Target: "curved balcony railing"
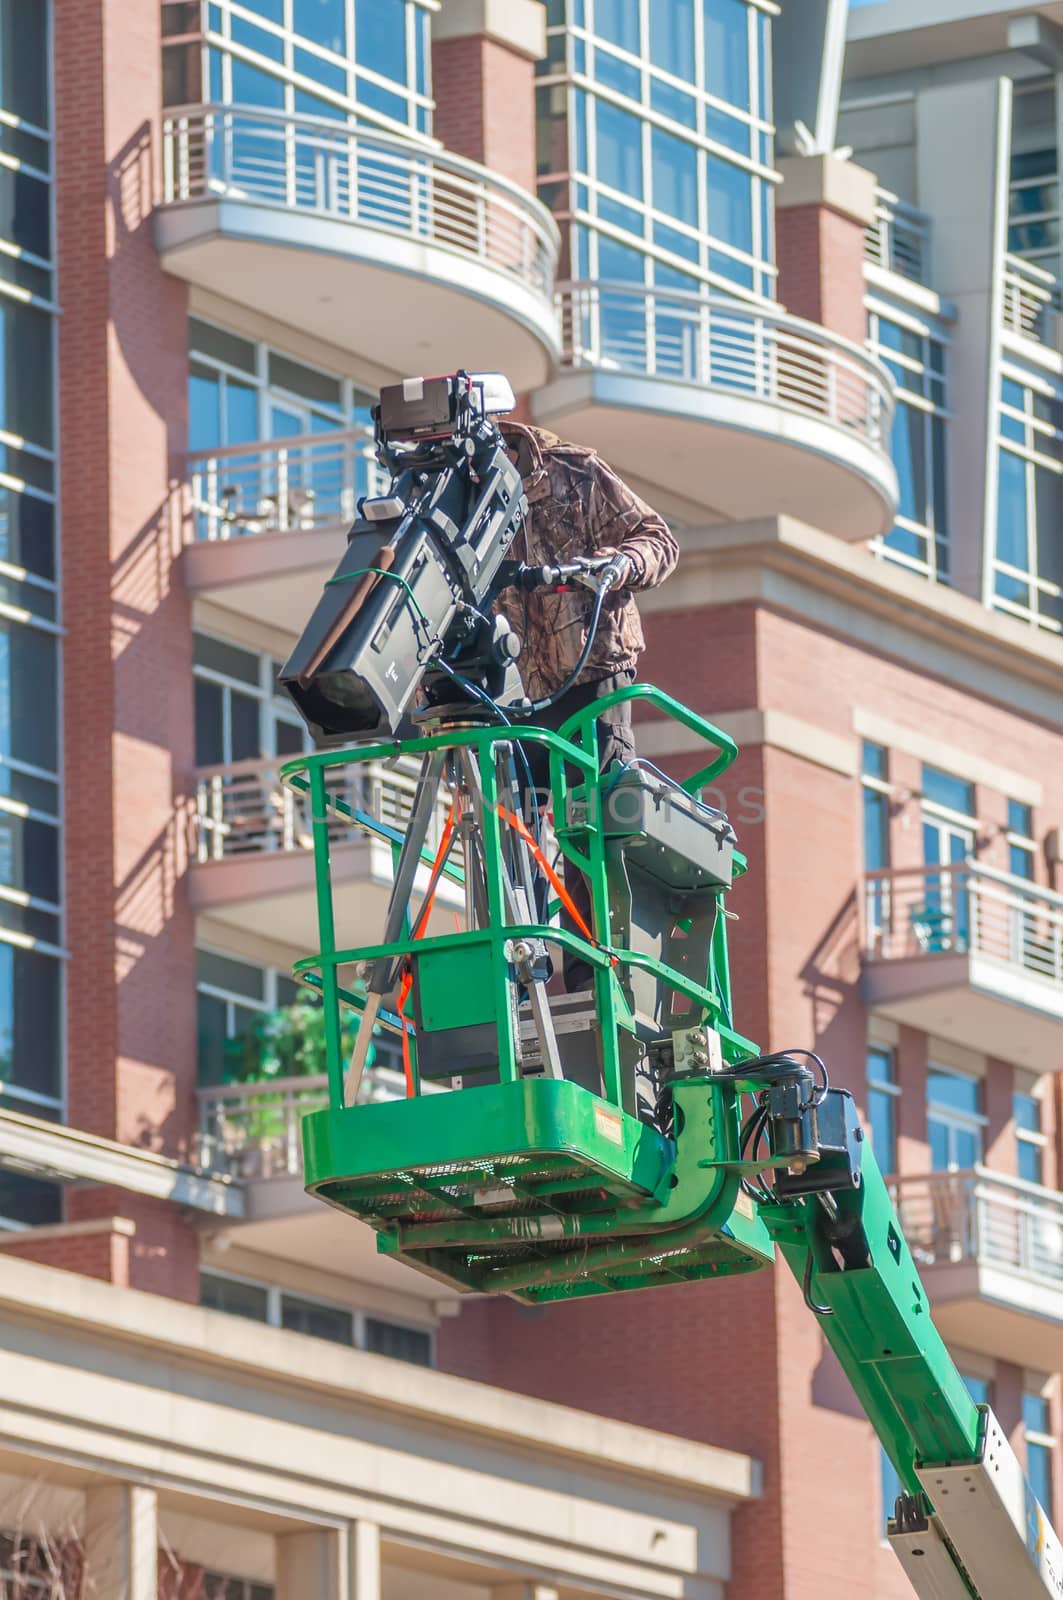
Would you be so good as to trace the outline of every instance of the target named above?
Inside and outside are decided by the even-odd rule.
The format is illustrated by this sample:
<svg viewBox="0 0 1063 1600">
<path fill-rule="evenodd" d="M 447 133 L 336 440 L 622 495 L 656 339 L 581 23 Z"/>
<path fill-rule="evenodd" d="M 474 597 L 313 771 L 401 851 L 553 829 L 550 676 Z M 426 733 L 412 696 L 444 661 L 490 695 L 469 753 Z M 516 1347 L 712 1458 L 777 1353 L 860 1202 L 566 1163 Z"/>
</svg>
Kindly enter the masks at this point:
<svg viewBox="0 0 1063 1600">
<path fill-rule="evenodd" d="M 348 527 L 353 520 L 358 497 L 384 491 L 388 478 L 375 461 L 372 429 L 354 427 L 192 452 L 186 457 L 192 509 L 191 538 L 198 540 L 222 540 L 259 533 L 295 531 L 331 526 Z"/>
<path fill-rule="evenodd" d="M 1005 1269 L 1044 1286 L 1063 1291 L 1063 1197 L 1052 1190 L 978 1168 L 965 1171 L 940 1172 L 890 1179 L 889 1186 L 903 1229 L 916 1260 L 922 1267 L 967 1262 Z"/>
<path fill-rule="evenodd" d="M 278 852 L 312 850 L 310 797 L 279 783 L 277 760 L 251 760 L 197 769 L 196 778 L 195 853 L 199 863 Z M 328 786 L 344 803 L 395 829 L 404 830 L 409 822 L 420 769 L 414 760 L 400 757 L 396 764 L 377 762 L 332 769 Z M 337 840 L 366 837 L 363 828 L 332 811 L 330 825 Z M 446 820 L 449 797 L 441 790 L 427 843 L 435 849 Z"/>
<path fill-rule="evenodd" d="M 324 119 L 231 105 L 198 105 L 169 109 L 163 124 L 164 201 L 175 203 L 227 197 L 252 201 L 351 222 L 425 244 L 441 247 L 493 268 L 548 299 L 552 293 L 559 248 L 558 230 L 548 210 L 519 186 L 477 164 L 436 148 L 370 129 L 345 126 Z"/>
<path fill-rule="evenodd" d="M 717 389 L 741 397 L 763 400 L 841 428 L 881 450 L 887 450 L 893 411 L 893 383 L 887 370 L 858 346 L 801 319 L 729 298 L 619 283 L 576 282 L 559 285 L 564 363 L 573 368 L 593 367 Z"/>
<path fill-rule="evenodd" d="M 865 261 L 920 284 L 926 284 L 928 279 L 929 220 L 925 213 L 903 201 L 890 191 L 879 188 L 876 194 L 875 218 L 865 233 Z"/>
<path fill-rule="evenodd" d="M 1046 980 L 1063 992 L 1063 895 L 969 860 L 958 864 L 875 871 L 865 875 L 864 950 L 869 957 L 886 961 L 966 952 L 987 957 L 1021 974 Z"/>
</svg>

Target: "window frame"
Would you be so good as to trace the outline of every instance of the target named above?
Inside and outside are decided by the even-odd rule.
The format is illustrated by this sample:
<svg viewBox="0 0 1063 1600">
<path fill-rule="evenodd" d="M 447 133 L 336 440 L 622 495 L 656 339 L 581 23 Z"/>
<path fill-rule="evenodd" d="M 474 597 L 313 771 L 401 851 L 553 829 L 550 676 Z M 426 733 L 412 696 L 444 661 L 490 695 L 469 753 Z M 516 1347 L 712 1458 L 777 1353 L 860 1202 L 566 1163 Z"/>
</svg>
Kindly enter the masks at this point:
<svg viewBox="0 0 1063 1600">
<path fill-rule="evenodd" d="M 1050 472 L 1063 480 L 1063 385 L 1005 359 L 1000 366 L 1000 382 L 995 405 L 996 502 L 991 511 L 994 541 L 986 567 L 986 605 L 1052 632 L 1063 633 L 1063 583 L 1042 577 L 1038 537 L 1037 470 Z M 1000 471 L 1004 454 L 1023 463 L 1025 564 L 1022 568 L 1000 556 Z M 1038 396 L 1058 412 L 1058 423 L 1036 415 L 1035 407 Z M 1022 410 L 1005 397 L 1008 383 L 1023 390 Z M 1026 600 L 1000 592 L 1009 583 L 1026 590 Z M 1022 428 L 1022 439 L 1007 436 L 1005 432 L 1005 419 Z M 1051 602 L 1056 614 L 1046 611 L 1045 602 Z M 1058 491 L 1063 498 L 1063 482 Z"/>
<path fill-rule="evenodd" d="M 897 1078 L 897 1054 L 895 1046 L 871 1038 L 866 1047 L 865 1089 L 868 1103 L 868 1133 L 870 1137 L 873 1120 L 871 1108 L 871 1096 L 877 1094 L 886 1099 L 890 1107 L 890 1133 L 892 1148 L 889 1162 L 882 1161 L 883 1152 L 873 1149 L 877 1163 L 884 1174 L 894 1174 L 898 1168 L 898 1138 L 899 1134 L 895 1109 L 901 1095 L 901 1088 Z M 882 1077 L 872 1071 L 872 1056 L 885 1057 L 890 1064 L 890 1076 Z"/>
<path fill-rule="evenodd" d="M 948 1172 L 969 1170 L 951 1159 L 955 1133 L 974 1134 L 977 1144 L 977 1151 L 974 1166 L 980 1165 L 984 1158 L 984 1132 L 989 1120 L 985 1111 L 967 1112 L 933 1102 L 930 1097 L 931 1074 L 944 1075 L 975 1083 L 978 1087 L 978 1103 L 984 1105 L 984 1077 L 932 1060 L 927 1063 L 926 1110 L 928 1141 L 931 1146 L 930 1127 L 933 1122 L 946 1129 L 950 1156 L 944 1168 L 935 1168 L 931 1170 Z"/>
<path fill-rule="evenodd" d="M 954 416 L 948 405 L 948 373 L 951 338 L 938 320 L 919 317 L 911 310 L 873 293 L 865 296 L 868 350 L 890 370 L 897 383 L 898 417 L 903 407 L 923 415 L 922 444 L 926 520 L 896 514 L 893 531 L 870 542 L 874 554 L 938 583 L 949 584 L 950 541 L 949 426 Z M 893 324 L 921 341 L 921 354 L 918 359 L 883 342 L 881 336 L 882 322 Z M 925 551 L 921 558 L 891 542 L 899 534 L 922 542 Z M 940 350 L 940 371 L 934 368 L 930 347 Z M 940 433 L 942 460 L 938 463 L 935 436 Z M 938 507 L 939 466 L 943 505 Z M 943 527 L 936 526 L 940 515 Z"/>
<path fill-rule="evenodd" d="M 374 1309 L 303 1292 L 291 1286 L 267 1282 L 247 1274 L 233 1272 L 208 1264 L 200 1268 L 203 1274 L 210 1277 L 243 1284 L 266 1291 L 267 1316 L 263 1324 L 287 1332 L 299 1333 L 300 1330 L 285 1329 L 282 1320 L 283 1297 L 287 1294 L 305 1303 L 348 1314 L 352 1317 L 352 1341 L 349 1346 L 340 1341 L 324 1341 L 370 1354 L 365 1345 L 365 1321 L 369 1319 L 411 1332 L 428 1335 L 430 1343 L 430 1368 L 436 1368 L 436 1327 Z M 399 1357 L 381 1357 L 381 1359 L 403 1359 Z M 222 1315 L 237 1315 L 221 1311 Z M 258 1322 L 258 1318 L 243 1319 Z M 310 1334 L 300 1336 L 318 1337 Z"/>
</svg>

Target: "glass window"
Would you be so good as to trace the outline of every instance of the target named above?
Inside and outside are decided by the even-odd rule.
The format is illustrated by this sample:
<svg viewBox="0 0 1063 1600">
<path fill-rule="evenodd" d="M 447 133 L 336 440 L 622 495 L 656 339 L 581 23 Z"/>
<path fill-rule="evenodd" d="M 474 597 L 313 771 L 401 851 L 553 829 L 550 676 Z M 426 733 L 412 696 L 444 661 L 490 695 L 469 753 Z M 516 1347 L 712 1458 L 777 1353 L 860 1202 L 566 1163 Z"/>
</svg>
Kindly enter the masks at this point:
<svg viewBox="0 0 1063 1600">
<path fill-rule="evenodd" d="M 48 7 L 40 0 L 0 0 L 0 102 L 6 111 L 45 129 L 50 125 L 47 85 L 48 37 Z"/>
<path fill-rule="evenodd" d="M 200 1304 L 205 1307 L 262 1322 L 267 1322 L 269 1297 L 267 1287 L 207 1271 L 200 1271 Z"/>
<path fill-rule="evenodd" d="M 997 607 L 1057 632 L 1063 630 L 1063 553 L 1058 531 L 1063 522 L 1063 404 L 1059 388 L 1048 392 L 1041 380 L 1018 381 L 1016 376 L 1004 376 L 1000 389 L 997 512 L 994 570 L 994 602 Z"/>
<path fill-rule="evenodd" d="M 927 1079 L 928 1127 L 932 1170 L 968 1170 L 980 1162 L 982 1157 L 982 1130 L 986 1119 L 982 1113 L 982 1081 L 966 1074 L 930 1064 Z"/>
<path fill-rule="evenodd" d="M 596 41 L 586 56 L 576 7 L 559 6 L 548 12 L 548 54 L 540 69 L 538 156 L 542 199 L 556 210 L 563 230 L 569 230 L 569 276 L 604 278 L 596 255 L 611 228 L 624 229 L 648 258 L 643 271 L 630 276 L 648 287 L 662 285 L 663 251 L 681 255 L 691 263 L 690 287 L 696 292 L 718 290 L 774 296 L 769 186 L 759 173 L 771 174 L 772 134 L 763 93 L 754 86 L 764 72 L 769 45 L 768 17 L 754 25 L 746 0 L 665 0 L 642 7 L 639 0 L 599 0 L 590 10 Z M 587 347 L 587 360 L 603 356 L 637 372 L 655 360 L 654 370 L 691 378 L 690 365 L 671 330 L 661 339 L 615 337 L 616 315 L 601 319 L 599 350 Z M 582 178 L 577 205 L 592 219 L 575 224 L 570 216 L 571 188 L 559 182 L 563 150 Z M 583 87 L 573 80 L 586 65 L 598 89 L 589 139 L 582 125 Z M 591 233 L 589 259 L 581 260 L 576 227 Z M 659 125 L 660 117 L 688 131 L 686 138 Z M 665 313 L 660 303 L 654 312 L 658 325 Z M 735 154 L 733 161 L 720 154 L 721 145 Z"/>
<path fill-rule="evenodd" d="M 600 37 L 611 42 L 635 55 L 640 54 L 639 17 L 639 0 L 595 0 L 594 9 L 595 32 Z"/>
<path fill-rule="evenodd" d="M 896 1079 L 896 1065 L 893 1051 L 886 1047 L 870 1046 L 867 1053 L 867 1081 L 868 1117 L 872 1147 L 880 1170 L 885 1173 L 897 1172 L 897 1132 L 896 1123 L 897 1103 L 900 1092 Z"/>
<path fill-rule="evenodd" d="M 929 766 L 924 766 L 922 770 L 922 789 L 924 802 L 969 817 L 974 817 L 974 785 L 968 781 Z"/>
<path fill-rule="evenodd" d="M 945 348 L 928 327 L 918 329 L 901 323 L 874 305 L 869 314 L 868 347 L 887 365 L 898 385 L 891 449 L 899 480 L 899 507 L 894 529 L 872 546 L 877 554 L 933 580 L 947 581 L 949 564 L 948 539 L 946 433 Z"/>
<path fill-rule="evenodd" d="M 281 1327 L 333 1342 L 350 1345 L 354 1343 L 354 1317 L 349 1310 L 284 1293 L 281 1297 Z"/>
<path fill-rule="evenodd" d="M 1017 1089 L 1013 1094 L 1013 1116 L 1016 1136 L 1018 1177 L 1026 1181 L 1042 1185 L 1044 1178 L 1044 1149 L 1048 1140 L 1042 1131 L 1042 1108 L 1040 1099 L 1034 1094 Z"/>
<path fill-rule="evenodd" d="M 424 1366 L 432 1366 L 432 1342 L 430 1334 L 426 1331 L 384 1321 L 367 1315 L 365 1319 L 365 1347 L 368 1351 Z"/>
<path fill-rule="evenodd" d="M 750 106 L 749 10 L 744 0 L 703 0 L 704 18 L 705 82 L 708 92 L 718 98 L 745 108 Z"/>
<path fill-rule="evenodd" d="M 52 772 L 57 771 L 58 755 L 58 718 L 57 643 L 54 636 L 34 627 L 0 619 L 0 755 Z"/>
<path fill-rule="evenodd" d="M 54 444 L 52 349 L 52 320 L 50 314 L 33 306 L 15 302 L 3 296 L 0 302 L 0 427 L 46 449 L 51 449 Z M 27 374 L 33 374 L 33 382 L 26 382 Z"/>
<path fill-rule="evenodd" d="M 63 1216 L 62 1185 L 0 1168 L 0 1229 L 13 1224 L 24 1226 L 44 1226 L 60 1222 Z M 9 1108 L 25 1111 L 35 1116 L 41 1116 L 41 1108 L 11 1100 Z"/>
<path fill-rule="evenodd" d="M 695 75 L 695 39 L 694 0 L 672 0 L 667 4 L 651 5 L 649 9 L 649 52 L 652 63 L 673 76 L 693 80 Z"/>
<path fill-rule="evenodd" d="M 743 169 L 710 154 L 707 158 L 707 172 L 709 227 L 712 234 L 745 253 L 751 253 L 753 248 L 752 215 L 752 178 Z"/>
<path fill-rule="evenodd" d="M 355 16 L 356 58 L 359 65 L 385 77 L 401 82 L 405 81 L 407 72 L 406 49 L 406 4 L 401 0 L 359 0 Z"/>
<path fill-rule="evenodd" d="M 641 199 L 643 193 L 641 143 L 641 123 L 637 117 L 604 100 L 596 99 L 597 176 L 601 182 L 633 198 Z"/>
<path fill-rule="evenodd" d="M 694 227 L 698 223 L 697 178 L 697 152 L 692 144 L 654 127 L 652 135 L 653 206 Z"/>
<path fill-rule="evenodd" d="M 1023 1421 L 1026 1449 L 1026 1475 L 1039 1502 L 1047 1511 L 1051 1512 L 1053 1493 L 1052 1462 L 1055 1443 L 1051 1430 L 1050 1409 L 1048 1400 L 1042 1393 L 1028 1392 L 1023 1396 Z"/>
<path fill-rule="evenodd" d="M 886 869 L 889 865 L 889 786 L 886 779 L 887 753 L 884 747 L 865 741 L 863 745 L 863 782 L 864 860 L 865 870 L 870 872 Z"/>
<path fill-rule="evenodd" d="M 339 55 L 345 54 L 347 48 L 345 6 L 345 0 L 292 0 L 292 26 L 295 33 Z"/>
</svg>

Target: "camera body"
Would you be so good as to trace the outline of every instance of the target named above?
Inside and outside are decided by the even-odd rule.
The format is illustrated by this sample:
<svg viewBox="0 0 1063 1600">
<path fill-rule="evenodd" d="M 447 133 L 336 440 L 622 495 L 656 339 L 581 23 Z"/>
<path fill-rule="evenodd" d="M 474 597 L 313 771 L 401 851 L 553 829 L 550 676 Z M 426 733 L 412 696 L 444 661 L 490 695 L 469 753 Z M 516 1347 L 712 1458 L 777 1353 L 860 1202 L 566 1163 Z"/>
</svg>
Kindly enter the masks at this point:
<svg viewBox="0 0 1063 1600">
<path fill-rule="evenodd" d="M 512 657 L 513 641 L 499 641 L 496 626 L 481 613 L 492 600 L 501 565 L 528 510 L 519 472 L 510 459 L 492 414 L 514 407 L 512 390 L 501 375 L 459 375 L 407 381 L 383 388 L 374 415 L 378 458 L 393 476 L 388 495 L 361 502 L 346 550 L 280 677 L 319 745 L 394 737 L 418 688 L 424 684 L 428 700 L 460 695 L 450 675 L 461 668 L 502 667 Z"/>
</svg>

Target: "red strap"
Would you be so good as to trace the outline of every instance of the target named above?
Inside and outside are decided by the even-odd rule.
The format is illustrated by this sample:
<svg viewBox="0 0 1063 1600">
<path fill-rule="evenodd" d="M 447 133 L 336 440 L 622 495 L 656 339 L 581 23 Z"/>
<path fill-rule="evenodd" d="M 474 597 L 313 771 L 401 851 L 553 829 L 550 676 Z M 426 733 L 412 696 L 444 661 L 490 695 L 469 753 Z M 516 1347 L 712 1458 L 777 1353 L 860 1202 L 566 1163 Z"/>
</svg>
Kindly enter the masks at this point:
<svg viewBox="0 0 1063 1600">
<path fill-rule="evenodd" d="M 543 871 L 567 913 L 588 942 L 601 948 L 563 882 L 556 873 L 522 818 L 506 809 L 500 803 L 497 808 L 499 815 L 513 828 L 529 847 L 537 863 Z"/>
</svg>

